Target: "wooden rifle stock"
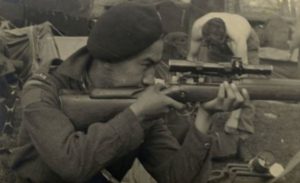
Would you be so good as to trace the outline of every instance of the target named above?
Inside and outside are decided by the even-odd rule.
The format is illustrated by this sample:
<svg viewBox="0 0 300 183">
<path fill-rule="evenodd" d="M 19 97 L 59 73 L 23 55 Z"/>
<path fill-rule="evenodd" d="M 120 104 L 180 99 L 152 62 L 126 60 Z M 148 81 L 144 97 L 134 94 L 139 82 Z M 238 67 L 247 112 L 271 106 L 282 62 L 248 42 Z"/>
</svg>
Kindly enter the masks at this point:
<svg viewBox="0 0 300 183">
<path fill-rule="evenodd" d="M 105 122 L 112 118 L 129 106 L 136 100 L 137 96 L 141 89 L 94 89 L 90 94 L 78 93 L 73 91 L 63 90 L 60 96 L 61 107 L 64 113 L 68 116 L 75 126 L 75 127 L 80 129 L 85 128 L 92 123 L 97 122 Z M 300 80 L 280 79 L 242 79 L 244 80 L 235 81 L 239 89 L 244 88 L 248 90 L 251 100 L 268 100 L 291 101 L 300 101 Z M 204 83 L 199 85 L 173 85 L 162 91 L 167 95 L 183 103 L 200 101 L 202 102 L 210 100 L 217 96 L 219 85 L 218 83 Z"/>
</svg>

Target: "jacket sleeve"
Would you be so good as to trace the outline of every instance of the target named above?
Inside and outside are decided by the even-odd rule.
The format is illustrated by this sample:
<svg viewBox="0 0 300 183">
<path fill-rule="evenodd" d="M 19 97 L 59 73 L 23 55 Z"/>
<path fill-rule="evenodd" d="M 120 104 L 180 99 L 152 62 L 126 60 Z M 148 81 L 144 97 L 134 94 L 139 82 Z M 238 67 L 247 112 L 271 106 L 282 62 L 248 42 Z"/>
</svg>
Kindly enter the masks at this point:
<svg viewBox="0 0 300 183">
<path fill-rule="evenodd" d="M 145 168 L 154 178 L 158 183 L 180 183 L 184 182 L 187 183 L 198 182 L 196 183 L 206 182 L 208 174 L 207 174 L 210 164 L 210 148 L 211 138 L 197 131 L 193 124 L 191 125 L 181 147 L 178 142 L 171 133 L 163 122 L 158 123 L 147 132 L 144 144 L 142 146 L 142 150 L 139 156 L 140 161 L 142 162 Z"/>
<path fill-rule="evenodd" d="M 98 122 L 90 125 L 86 131 L 76 131 L 72 123 L 64 113 L 59 109 L 58 92 L 56 86 L 49 78 L 45 76 L 42 81 L 32 80 L 26 86 L 23 93 L 22 100 L 24 123 L 25 128 L 28 133 L 35 148 L 43 160 L 49 167 L 66 181 L 75 182 L 84 182 L 90 179 L 95 173 L 103 168 L 112 161 L 138 147 L 143 141 L 144 135 L 144 131 L 139 122 L 131 110 L 127 109 L 117 115 L 112 119 L 105 123 Z"/>
</svg>

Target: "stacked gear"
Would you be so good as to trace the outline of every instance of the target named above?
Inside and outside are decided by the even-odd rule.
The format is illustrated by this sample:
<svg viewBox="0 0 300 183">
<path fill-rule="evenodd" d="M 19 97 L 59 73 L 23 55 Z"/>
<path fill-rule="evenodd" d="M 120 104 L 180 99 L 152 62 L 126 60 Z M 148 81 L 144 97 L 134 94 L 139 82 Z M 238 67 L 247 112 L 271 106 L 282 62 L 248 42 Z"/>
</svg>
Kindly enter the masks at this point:
<svg viewBox="0 0 300 183">
<path fill-rule="evenodd" d="M 0 94 L 0 130 L 5 133 L 10 135 L 13 131 L 13 122 L 15 111 L 16 103 L 18 99 L 17 95 L 18 81 L 18 71 L 20 71 L 23 65 L 21 61 L 15 60 L 11 60 L 4 56 L 4 50 L 0 50 L 0 89 L 1 87 Z"/>
<path fill-rule="evenodd" d="M 9 30 L 0 30 L 0 106 L 0 131 L 4 131 L 6 133 L 10 133 L 16 131 L 10 127 L 17 127 L 20 122 L 19 118 L 21 118 L 21 113 L 18 109 L 22 110 L 18 104 L 18 93 L 27 79 L 37 70 L 41 67 L 48 67 L 49 61 L 54 58 L 58 58 L 59 54 L 56 47 L 53 36 L 53 26 L 48 22 L 39 25 Z"/>
<path fill-rule="evenodd" d="M 226 165 L 224 169 L 218 170 L 214 170 L 212 171 L 208 182 L 211 183 L 268 183 L 273 182 L 282 176 L 285 171 L 282 165 L 276 162 L 276 160 L 272 152 L 268 151 L 263 151 L 259 153 L 248 163 L 230 163 Z"/>
<path fill-rule="evenodd" d="M 248 164 L 240 164 L 230 163 L 226 165 L 224 169 L 220 170 L 216 170 L 212 171 L 208 182 L 211 183 L 266 183 L 266 181 L 271 179 L 272 177 L 273 176 L 268 173 L 263 173 L 257 172 L 251 168 L 252 167 Z"/>
</svg>

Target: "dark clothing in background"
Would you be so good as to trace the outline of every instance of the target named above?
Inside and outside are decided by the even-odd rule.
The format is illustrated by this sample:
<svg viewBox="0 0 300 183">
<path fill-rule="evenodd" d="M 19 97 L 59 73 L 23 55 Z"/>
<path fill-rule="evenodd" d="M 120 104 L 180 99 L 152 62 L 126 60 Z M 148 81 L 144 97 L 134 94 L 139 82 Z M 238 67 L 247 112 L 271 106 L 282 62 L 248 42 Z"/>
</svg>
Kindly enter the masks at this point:
<svg viewBox="0 0 300 183">
<path fill-rule="evenodd" d="M 152 122 L 140 121 L 129 108 L 120 113 L 110 120 L 91 124 L 85 129 L 81 129 L 69 119 L 60 109 L 59 90 L 64 89 L 70 89 L 80 91 L 88 91 L 90 87 L 85 84 L 85 74 L 91 58 L 84 47 L 56 68 L 48 71 L 42 69 L 34 75 L 25 85 L 22 98 L 23 114 L 23 121 L 20 131 L 17 147 L 13 149 L 10 158 L 10 167 L 17 172 L 20 182 L 41 182 L 45 183 L 84 182 L 101 181 L 100 170 L 107 169 L 116 179 L 121 180 L 133 163 L 134 158 L 138 157 L 146 169 L 159 183 L 171 183 L 206 182 L 210 164 L 209 157 L 211 138 L 195 129 L 194 125 L 190 126 L 181 146 L 168 129 L 165 120 L 161 119 Z"/>
<path fill-rule="evenodd" d="M 199 60 L 207 62 L 230 62 L 232 58 L 234 55 L 231 49 L 227 44 L 227 43 L 222 45 L 216 46 L 211 46 L 209 47 L 204 43 L 203 42 L 200 48 L 198 56 Z M 247 40 L 247 50 L 248 60 L 249 64 L 256 65 L 260 64 L 259 63 L 259 52 L 260 42 L 258 37 L 254 30 L 252 29 L 249 37 Z"/>
</svg>

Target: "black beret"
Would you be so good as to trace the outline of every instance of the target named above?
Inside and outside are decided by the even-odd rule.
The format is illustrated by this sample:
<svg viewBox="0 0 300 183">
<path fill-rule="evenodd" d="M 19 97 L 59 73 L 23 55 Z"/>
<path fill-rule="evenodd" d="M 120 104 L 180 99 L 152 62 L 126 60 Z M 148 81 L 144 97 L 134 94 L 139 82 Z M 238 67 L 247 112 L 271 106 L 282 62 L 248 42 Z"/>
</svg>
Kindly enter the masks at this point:
<svg viewBox="0 0 300 183">
<path fill-rule="evenodd" d="M 106 61 L 115 62 L 129 58 L 137 54 L 145 49 L 159 39 L 162 34 L 162 26 L 160 17 L 154 6 L 150 5 L 145 5 L 134 3 L 122 3 L 111 8 L 98 19 L 91 32 L 87 44 L 87 48 L 93 57 Z"/>
</svg>

